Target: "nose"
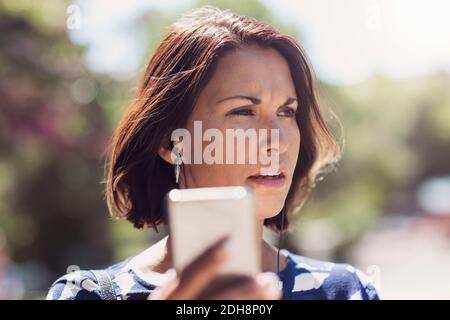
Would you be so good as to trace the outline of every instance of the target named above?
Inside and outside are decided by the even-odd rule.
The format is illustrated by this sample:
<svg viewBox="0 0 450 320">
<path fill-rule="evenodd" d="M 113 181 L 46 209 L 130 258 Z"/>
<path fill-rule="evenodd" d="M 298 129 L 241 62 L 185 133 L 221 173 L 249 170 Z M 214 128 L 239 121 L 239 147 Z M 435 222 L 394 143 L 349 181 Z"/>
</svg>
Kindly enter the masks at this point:
<svg viewBox="0 0 450 320">
<path fill-rule="evenodd" d="M 267 156 L 274 156 L 273 153 L 283 154 L 287 151 L 288 147 L 288 142 L 286 138 L 286 135 L 283 129 L 283 126 L 279 125 L 277 119 L 268 119 L 261 127 L 261 129 L 266 129 L 265 135 L 260 133 L 259 142 L 259 149 L 261 152 L 265 152 Z"/>
</svg>

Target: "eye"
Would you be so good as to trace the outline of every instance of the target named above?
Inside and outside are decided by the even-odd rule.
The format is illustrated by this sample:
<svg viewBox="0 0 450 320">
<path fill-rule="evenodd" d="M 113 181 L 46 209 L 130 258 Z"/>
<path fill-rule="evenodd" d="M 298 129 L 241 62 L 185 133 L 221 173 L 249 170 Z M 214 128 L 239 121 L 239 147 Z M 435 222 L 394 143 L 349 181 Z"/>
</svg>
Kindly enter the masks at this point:
<svg viewBox="0 0 450 320">
<path fill-rule="evenodd" d="M 251 116 L 255 115 L 254 111 L 252 109 L 248 108 L 243 108 L 245 109 L 240 109 L 231 111 L 226 115 L 239 116 Z"/>
<path fill-rule="evenodd" d="M 292 108 L 289 107 L 279 113 L 282 114 L 280 115 L 291 118 L 295 117 L 296 113 L 296 110 Z"/>
</svg>

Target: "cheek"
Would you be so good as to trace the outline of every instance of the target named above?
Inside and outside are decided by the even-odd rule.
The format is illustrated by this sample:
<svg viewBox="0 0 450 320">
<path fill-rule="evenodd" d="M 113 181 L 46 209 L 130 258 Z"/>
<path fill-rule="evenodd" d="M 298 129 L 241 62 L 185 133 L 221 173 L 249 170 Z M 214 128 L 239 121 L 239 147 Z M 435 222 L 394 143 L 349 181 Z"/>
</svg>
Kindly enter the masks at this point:
<svg viewBox="0 0 450 320">
<path fill-rule="evenodd" d="M 293 143 L 293 147 L 294 151 L 293 152 L 295 156 L 298 156 L 301 144 L 301 136 L 299 128 L 297 127 L 295 130 L 294 134 Z"/>
<path fill-rule="evenodd" d="M 300 130 L 297 124 L 295 124 L 287 130 L 287 131 L 286 139 L 288 144 L 287 152 L 291 161 L 294 161 L 294 167 L 296 163 L 296 158 L 298 157 L 301 143 L 301 137 Z"/>
<path fill-rule="evenodd" d="M 189 182 L 191 187 L 207 187 L 228 186 L 243 185 L 243 178 L 245 175 L 245 165 L 238 165 L 216 164 L 202 164 L 200 165 L 192 165 L 187 169 L 191 178 Z"/>
</svg>

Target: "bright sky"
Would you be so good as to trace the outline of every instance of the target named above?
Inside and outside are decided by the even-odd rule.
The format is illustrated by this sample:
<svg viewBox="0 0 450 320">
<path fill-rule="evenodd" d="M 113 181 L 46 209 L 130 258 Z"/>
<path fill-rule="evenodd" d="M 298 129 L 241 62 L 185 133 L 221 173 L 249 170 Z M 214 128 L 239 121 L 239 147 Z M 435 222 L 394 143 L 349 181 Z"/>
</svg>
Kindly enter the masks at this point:
<svg viewBox="0 0 450 320">
<path fill-rule="evenodd" d="M 392 77 L 405 78 L 444 69 L 450 71 L 450 1 L 446 0 L 311 0 L 262 0 L 275 15 L 299 27 L 303 35 L 302 44 L 305 48 L 319 77 L 325 81 L 343 84 L 355 83 L 366 80 L 372 73 L 382 73 Z M 80 0 L 82 15 L 82 29 L 70 33 L 72 38 L 77 43 L 91 44 L 86 56 L 87 64 L 96 71 L 110 73 L 114 76 L 125 78 L 133 75 L 147 58 L 139 40 L 143 36 L 129 29 L 128 22 L 152 7 L 182 13 L 191 2 L 178 0 L 154 1 L 131 0 L 123 1 L 93 0 L 85 1 Z"/>
<path fill-rule="evenodd" d="M 304 33 L 304 45 L 320 77 L 331 82 L 360 82 L 375 72 L 387 74 L 394 77 L 404 78 L 441 69 L 450 70 L 450 0 L 341 0 L 337 1 L 327 0 L 265 0 L 265 2 L 291 21 L 296 22 Z"/>
</svg>

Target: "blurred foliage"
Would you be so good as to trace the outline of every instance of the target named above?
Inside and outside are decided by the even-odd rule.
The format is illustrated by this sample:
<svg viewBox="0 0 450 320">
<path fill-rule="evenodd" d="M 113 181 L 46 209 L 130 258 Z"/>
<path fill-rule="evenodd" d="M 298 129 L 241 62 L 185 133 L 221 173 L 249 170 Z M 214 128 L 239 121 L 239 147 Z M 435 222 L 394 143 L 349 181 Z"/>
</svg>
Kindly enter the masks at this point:
<svg viewBox="0 0 450 320">
<path fill-rule="evenodd" d="M 403 193 L 409 194 L 408 199 L 413 199 L 416 188 L 426 177 L 446 175 L 450 170 L 450 75 L 444 72 L 409 80 L 393 80 L 377 75 L 361 84 L 350 86 L 336 86 L 321 84 L 322 105 L 329 114 L 332 126 L 343 147 L 343 155 L 337 171 L 328 175 L 324 182 L 319 183 L 308 203 L 297 216 L 296 226 L 297 234 L 309 234 L 306 229 L 316 220 L 327 222 L 324 226 L 336 234 L 334 252 L 336 260 L 345 260 L 350 248 L 363 234 L 378 216 L 382 215 L 395 200 L 393 196 Z M 333 110 L 339 120 L 332 118 L 329 110 Z M 403 203 L 404 208 L 412 205 Z"/>
<path fill-rule="evenodd" d="M 1 192 L 0 197 L 0 224 L 6 235 L 13 260 L 24 265 L 25 270 L 40 276 L 27 276 L 35 281 L 27 284 L 29 290 L 46 288 L 55 274 L 62 274 L 70 264 L 105 264 L 111 260 L 112 251 L 107 220 L 101 213 L 105 212 L 99 183 L 102 170 L 100 158 L 111 132 L 105 127 L 107 116 L 103 107 L 95 100 L 83 105 L 74 100 L 74 84 L 80 79 L 92 79 L 82 62 L 82 48 L 74 47 L 66 36 L 64 19 L 59 27 L 37 18 L 42 15 L 41 8 L 36 1 L 30 6 L 18 7 L 10 2 L 1 2 L 0 19 L 0 151 Z M 25 268 L 31 264 L 33 268 Z"/>
<path fill-rule="evenodd" d="M 55 277 L 64 273 L 69 265 L 77 264 L 82 268 L 96 268 L 110 264 L 138 252 L 158 237 L 152 232 L 135 231 L 126 221 L 110 221 L 103 197 L 102 187 L 104 156 L 111 134 L 133 95 L 140 74 L 130 79 L 118 80 L 107 74 L 94 73 L 86 66 L 84 54 L 90 45 L 76 45 L 69 40 L 65 24 L 68 1 L 0 1 L 0 228 L 5 232 L 13 259 L 22 267 L 25 277 L 41 279 L 27 283 L 27 289 L 43 293 Z M 337 259 L 343 259 L 351 246 L 385 209 L 395 191 L 412 192 L 425 177 L 449 174 L 450 134 L 450 76 L 444 72 L 415 79 L 393 80 L 378 75 L 363 83 L 352 86 L 337 86 L 321 83 L 322 102 L 334 129 L 344 148 L 344 154 L 338 170 L 319 183 L 311 198 L 295 219 L 295 231 L 286 244 L 293 250 L 300 251 L 305 249 L 297 246 L 299 239 L 306 242 L 305 237 L 318 230 L 319 238 L 332 242 L 331 253 Z M 133 37 L 143 45 L 145 54 L 139 64 L 144 65 L 169 24 L 176 19 L 178 14 L 151 9 L 144 12 L 129 25 Z M 298 30 L 277 20 L 266 7 L 257 1 L 201 1 L 194 6 L 208 4 L 237 11 L 271 23 L 302 41 Z M 341 122 L 341 127 L 328 110 L 334 110 Z M 317 221 L 328 222 L 317 229 L 312 228 Z"/>
</svg>

